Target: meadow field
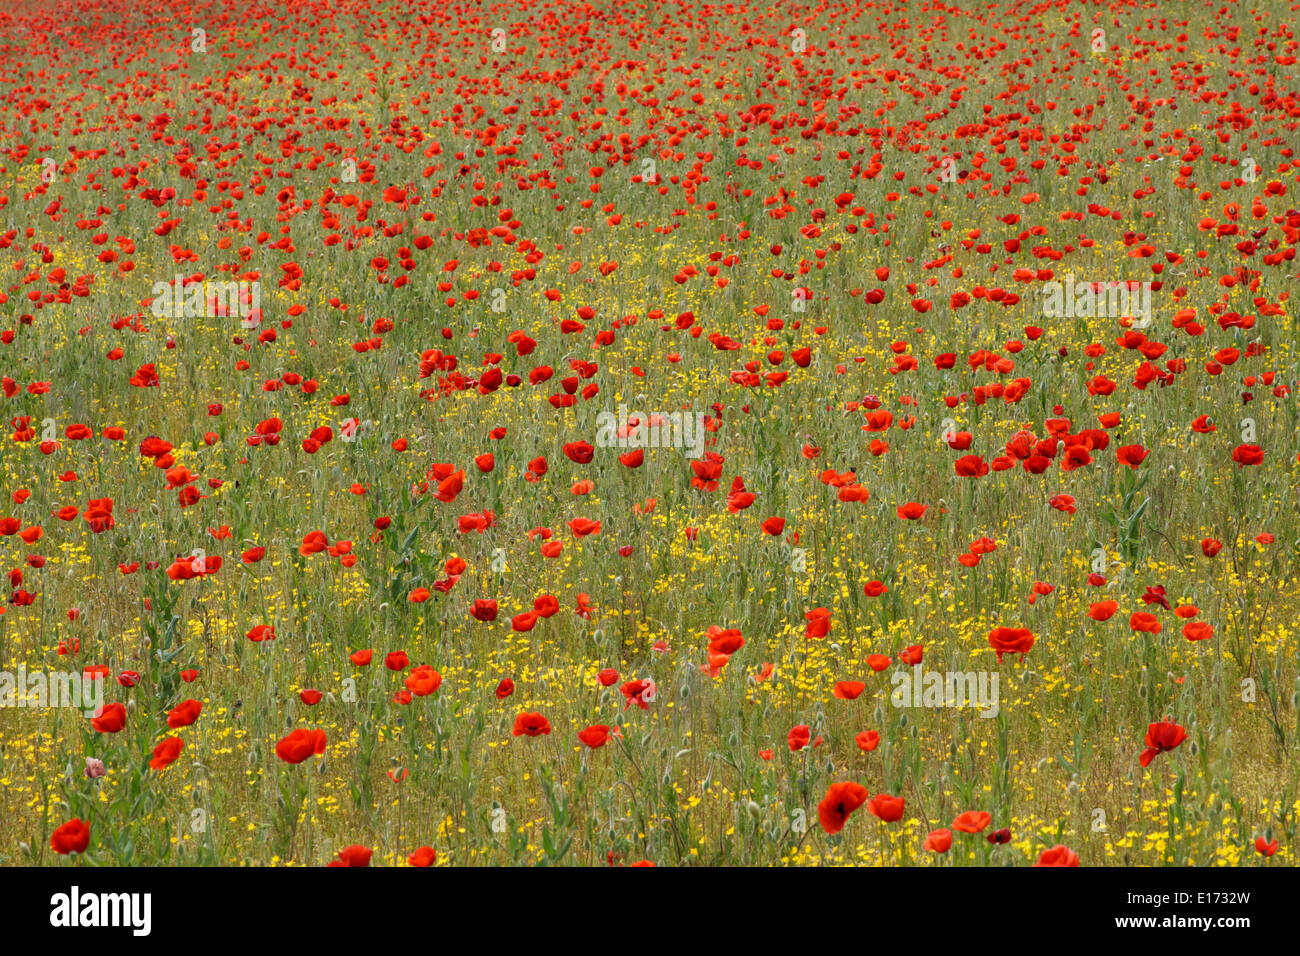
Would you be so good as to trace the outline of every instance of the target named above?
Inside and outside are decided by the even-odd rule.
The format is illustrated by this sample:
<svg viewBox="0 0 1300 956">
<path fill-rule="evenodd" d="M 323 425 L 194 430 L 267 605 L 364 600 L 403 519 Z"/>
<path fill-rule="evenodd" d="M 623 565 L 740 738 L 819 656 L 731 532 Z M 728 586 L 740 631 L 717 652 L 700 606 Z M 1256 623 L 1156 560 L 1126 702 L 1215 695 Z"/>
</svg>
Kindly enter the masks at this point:
<svg viewBox="0 0 1300 956">
<path fill-rule="evenodd" d="M 1292 2 L 647 2 L 28 2 L 0 16 L 0 573 L 0 865 L 1295 866 L 1300 848 L 1300 328 L 1295 315 L 1300 235 L 1300 3 Z"/>
</svg>

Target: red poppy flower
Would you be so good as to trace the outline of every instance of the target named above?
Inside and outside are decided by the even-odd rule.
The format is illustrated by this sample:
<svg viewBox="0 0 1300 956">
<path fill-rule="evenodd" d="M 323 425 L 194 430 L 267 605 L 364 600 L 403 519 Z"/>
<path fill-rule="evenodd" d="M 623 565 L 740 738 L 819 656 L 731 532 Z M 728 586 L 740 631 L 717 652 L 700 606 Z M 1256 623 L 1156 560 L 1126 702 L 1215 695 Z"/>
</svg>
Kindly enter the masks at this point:
<svg viewBox="0 0 1300 956">
<path fill-rule="evenodd" d="M 94 730 L 100 733 L 119 733 L 125 725 L 126 719 L 126 710 L 123 704 L 115 702 L 99 708 L 93 717 L 91 723 Z"/>
<path fill-rule="evenodd" d="M 938 854 L 946 853 L 951 847 L 953 840 L 953 835 L 950 829 L 942 828 L 929 832 L 923 844 L 923 848 Z"/>
<path fill-rule="evenodd" d="M 1039 867 L 1076 867 L 1080 866 L 1078 855 L 1063 845 L 1058 844 L 1042 852 L 1034 866 Z"/>
<path fill-rule="evenodd" d="M 647 710 L 649 703 L 653 698 L 656 692 L 656 686 L 652 680 L 644 679 L 638 679 L 625 683 L 621 688 L 621 692 L 626 699 L 625 704 L 625 710 L 634 703 L 643 710 Z"/>
<path fill-rule="evenodd" d="M 904 811 L 904 798 L 891 796 L 886 794 L 878 794 L 867 803 L 868 810 L 884 823 L 896 822 L 902 819 Z"/>
<path fill-rule="evenodd" d="M 1166 610 L 1171 609 L 1166 594 L 1166 589 L 1159 585 L 1154 587 L 1148 586 L 1140 599 L 1147 605 L 1154 604 L 1158 604 Z"/>
<path fill-rule="evenodd" d="M 1257 853 L 1267 858 L 1273 856 L 1277 851 L 1279 844 L 1278 840 L 1267 841 L 1261 836 L 1256 838 L 1254 845 Z"/>
<path fill-rule="evenodd" d="M 818 639 L 826 637 L 829 633 L 831 628 L 831 614 L 827 608 L 819 607 L 805 613 L 805 617 L 808 622 L 805 629 L 805 639 Z"/>
<path fill-rule="evenodd" d="M 542 735 L 549 735 L 552 728 L 547 719 L 540 713 L 526 712 L 517 715 L 512 732 L 514 736 L 523 736 L 536 737 Z"/>
<path fill-rule="evenodd" d="M 421 665 L 413 670 L 405 679 L 404 684 L 415 696 L 422 697 L 427 696 L 437 691 L 442 682 L 442 675 L 430 665 Z"/>
<path fill-rule="evenodd" d="M 708 649 L 710 655 L 716 655 L 728 657 L 744 646 L 745 640 L 741 633 L 738 629 L 723 629 L 715 625 L 708 629 L 709 642 Z"/>
<path fill-rule="evenodd" d="M 193 724 L 197 719 L 202 709 L 202 703 L 192 699 L 187 699 L 171 710 L 168 715 L 167 722 L 169 728 L 175 729 Z"/>
<path fill-rule="evenodd" d="M 883 654 L 875 653 L 868 656 L 865 661 L 872 670 L 877 673 L 889 668 L 893 662 L 889 656 Z"/>
<path fill-rule="evenodd" d="M 866 788 L 853 781 L 833 782 L 829 787 L 825 796 L 818 806 L 818 816 L 824 830 L 830 835 L 839 834 L 851 814 L 868 800 L 869 794 Z"/>
<path fill-rule="evenodd" d="M 336 860 L 330 862 L 327 866 L 334 867 L 368 867 L 373 853 L 371 849 L 358 845 L 351 845 L 339 851 Z"/>
<path fill-rule="evenodd" d="M 149 765 L 153 770 L 161 770 L 176 760 L 184 746 L 184 741 L 179 737 L 168 737 L 159 742 L 154 748 Z"/>
<path fill-rule="evenodd" d="M 1187 738 L 1187 732 L 1183 727 L 1171 721 L 1166 720 L 1162 722 L 1150 723 L 1145 739 L 1146 749 L 1140 754 L 1139 761 L 1142 767 L 1146 768 L 1157 755 L 1175 749 Z"/>
<path fill-rule="evenodd" d="M 50 843 L 51 849 L 58 854 L 65 855 L 73 853 L 84 853 L 89 846 L 90 831 L 88 823 L 78 818 L 72 818 L 55 829 L 51 834 Z"/>
<path fill-rule="evenodd" d="M 1147 449 L 1139 444 L 1118 447 L 1116 454 L 1118 462 L 1135 470 L 1145 459 L 1149 453 Z"/>
<path fill-rule="evenodd" d="M 325 752 L 327 741 L 324 731 L 319 729 L 309 730 L 298 728 L 279 741 L 276 746 L 276 754 L 282 760 L 291 764 L 299 764 L 314 755 L 320 755 Z"/>
<path fill-rule="evenodd" d="M 436 860 L 437 856 L 436 852 L 432 847 L 426 846 L 422 846 L 408 857 L 408 864 L 413 867 L 430 867 Z"/>
<path fill-rule="evenodd" d="M 855 736 L 855 742 L 859 749 L 865 752 L 873 751 L 878 745 L 880 740 L 880 736 L 878 732 L 874 730 L 861 732 Z"/>
<path fill-rule="evenodd" d="M 471 612 L 471 616 L 478 621 L 487 623 L 495 620 L 498 614 L 498 605 L 496 599 L 485 599 L 481 598 L 475 600 Z"/>
<path fill-rule="evenodd" d="M 1117 602 L 1112 600 L 1091 603 L 1089 613 L 1089 617 L 1096 621 L 1103 622 L 1110 619 L 1117 611 L 1119 606 Z"/>
<path fill-rule="evenodd" d="M 1005 653 L 1019 653 L 1023 659 L 1035 642 L 1035 637 L 1027 628 L 999 627 L 992 630 L 988 636 L 988 643 L 995 650 L 999 663 Z"/>
<path fill-rule="evenodd" d="M 610 728 L 606 725 L 592 725 L 579 732 L 578 737 L 581 742 L 593 750 L 603 746 L 608 741 L 610 734 Z"/>
<path fill-rule="evenodd" d="M 1162 625 L 1155 615 L 1147 612 L 1134 612 L 1130 618 L 1130 626 L 1133 631 L 1155 634 L 1159 634 L 1162 629 Z"/>
<path fill-rule="evenodd" d="M 1240 444 L 1233 450 L 1232 459 L 1239 467 L 1256 466 L 1262 463 L 1264 456 L 1264 451 L 1260 446 L 1252 444 Z"/>
<path fill-rule="evenodd" d="M 991 815 L 984 811 L 966 811 L 956 817 L 951 825 L 953 829 L 964 833 L 973 834 L 978 833 L 985 829 L 991 821 Z"/>
</svg>

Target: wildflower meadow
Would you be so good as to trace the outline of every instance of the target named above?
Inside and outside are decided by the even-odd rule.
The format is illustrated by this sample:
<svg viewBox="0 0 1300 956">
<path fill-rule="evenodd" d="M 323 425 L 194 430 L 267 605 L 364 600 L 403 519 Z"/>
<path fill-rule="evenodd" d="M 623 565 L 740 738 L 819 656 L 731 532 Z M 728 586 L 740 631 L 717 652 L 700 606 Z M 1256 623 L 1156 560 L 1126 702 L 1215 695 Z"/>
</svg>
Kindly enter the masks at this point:
<svg viewBox="0 0 1300 956">
<path fill-rule="evenodd" d="M 1286 0 L 724 3 L 695 0 L 436 2 L 31 1 L 0 14 L 0 863 L 9 866 L 490 866 L 1295 867 L 1300 846 L 1300 321 L 1300 201 L 1300 4 Z"/>
</svg>

